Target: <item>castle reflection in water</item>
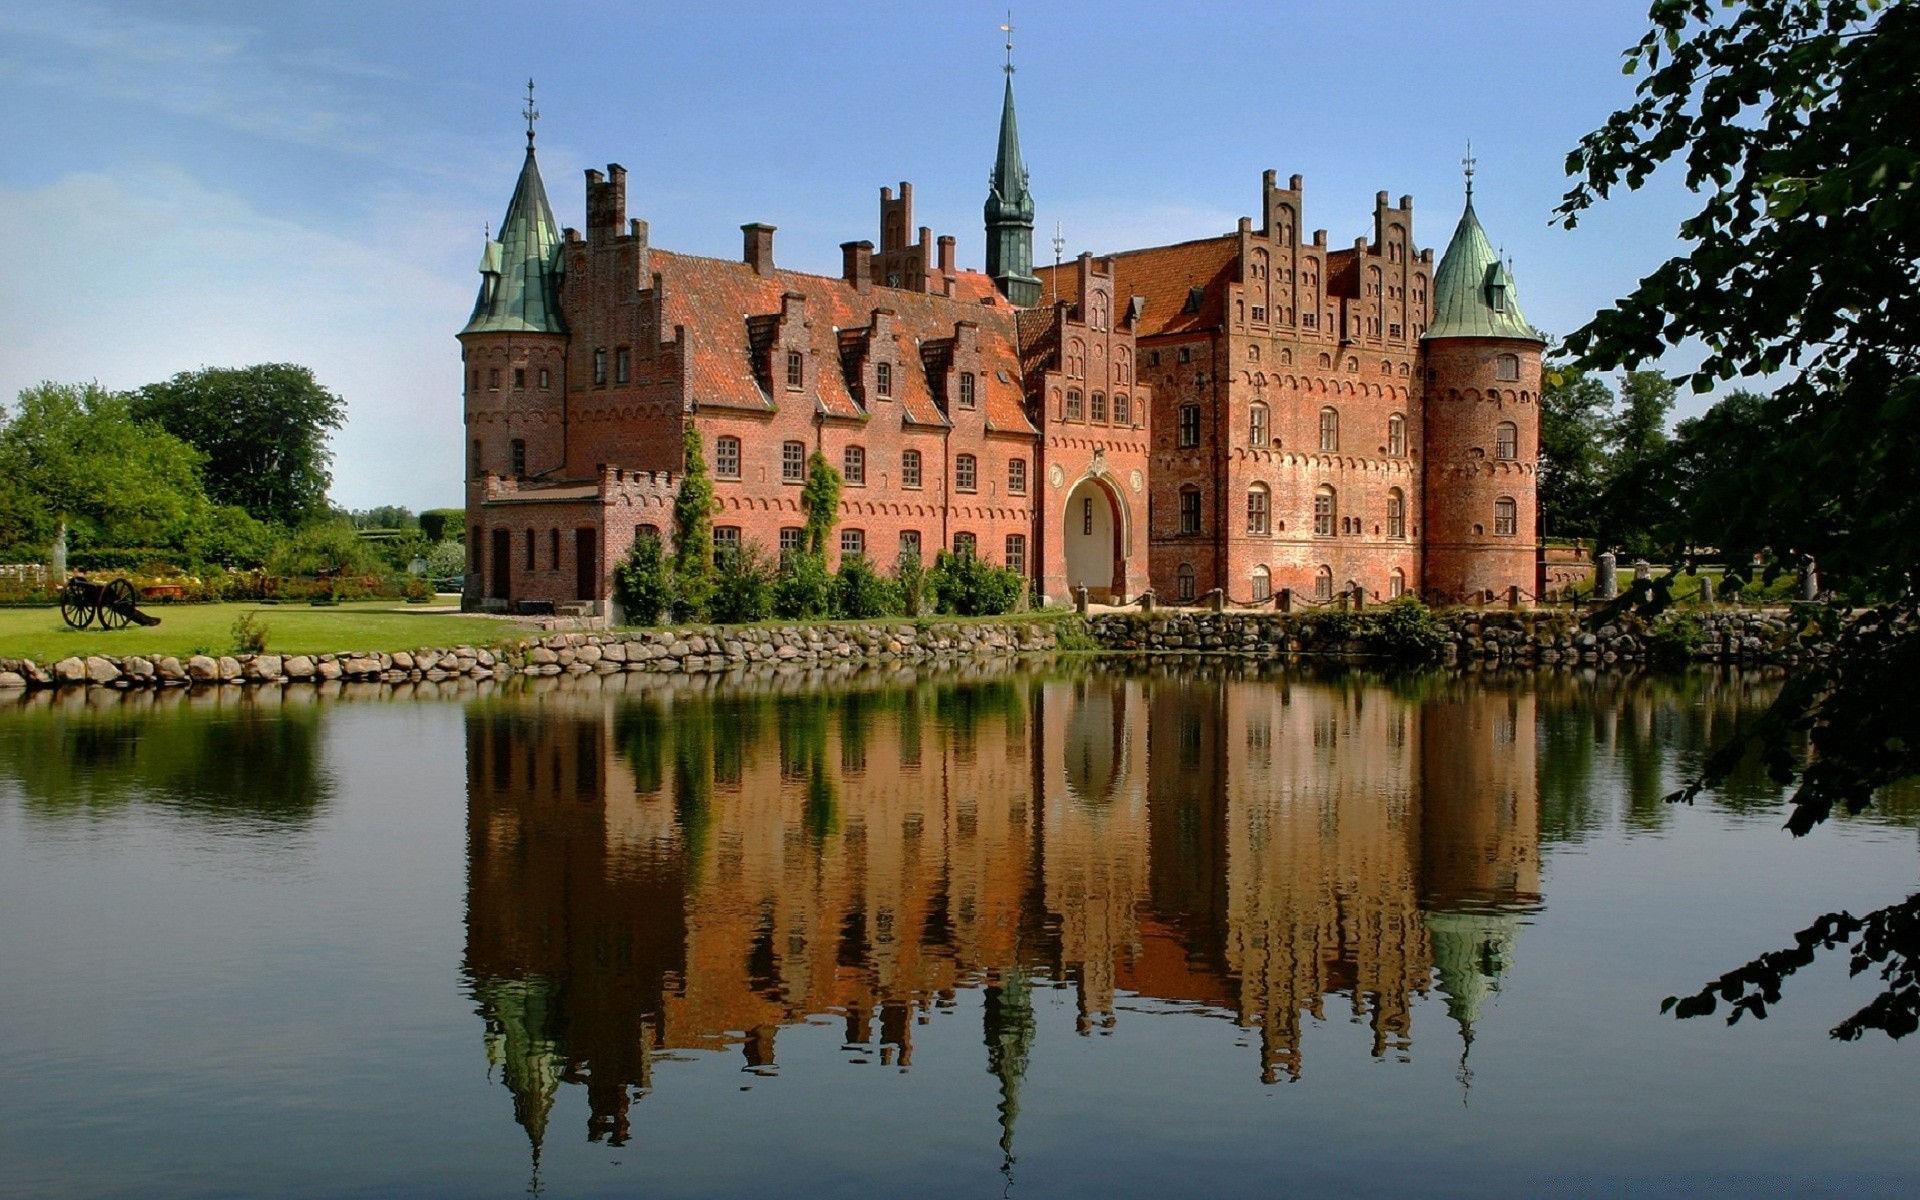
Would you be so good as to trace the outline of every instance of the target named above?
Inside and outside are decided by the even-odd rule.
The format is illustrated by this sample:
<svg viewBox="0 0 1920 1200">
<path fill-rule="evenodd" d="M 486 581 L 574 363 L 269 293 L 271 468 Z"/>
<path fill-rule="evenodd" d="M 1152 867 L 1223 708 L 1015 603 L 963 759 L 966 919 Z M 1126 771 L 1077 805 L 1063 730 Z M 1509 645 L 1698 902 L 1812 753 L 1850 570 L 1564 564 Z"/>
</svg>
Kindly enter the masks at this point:
<svg viewBox="0 0 1920 1200">
<path fill-rule="evenodd" d="M 984 988 L 986 1064 L 999 1075 L 1008 1138 L 1035 1026 L 1031 988 L 1059 982 L 1075 989 L 1082 1033 L 1113 1024 L 1122 992 L 1210 1007 L 1255 1032 L 1262 1079 L 1300 1076 L 1305 1019 L 1347 1012 L 1370 1027 L 1376 1057 L 1411 1054 L 1413 999 L 1437 989 L 1452 1020 L 1445 1052 L 1458 1054 L 1503 976 L 1525 913 L 1540 900 L 1535 693 L 1476 682 L 1426 680 L 1402 691 L 1362 680 L 1092 674 L 748 696 L 557 690 L 509 704 L 473 703 L 468 713 L 469 897 L 467 973 L 487 1029 L 487 1048 L 537 1149 L 561 1083 L 585 1084 L 593 1139 L 625 1140 L 632 1100 L 651 1085 L 654 1055 L 735 1045 L 749 1067 L 772 1070 L 782 1025 L 843 1018 L 847 1043 L 875 1047 L 883 1063 L 912 1064 L 914 1029 L 966 987 Z"/>
</svg>

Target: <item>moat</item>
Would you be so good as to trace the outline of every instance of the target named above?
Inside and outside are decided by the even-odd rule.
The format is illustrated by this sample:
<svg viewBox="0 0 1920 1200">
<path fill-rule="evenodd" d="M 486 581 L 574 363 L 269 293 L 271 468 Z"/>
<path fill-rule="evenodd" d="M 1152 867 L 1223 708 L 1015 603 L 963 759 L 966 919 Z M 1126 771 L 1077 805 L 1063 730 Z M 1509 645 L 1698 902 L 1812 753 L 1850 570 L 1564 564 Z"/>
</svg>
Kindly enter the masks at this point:
<svg viewBox="0 0 1920 1200">
<path fill-rule="evenodd" d="M 0 1196 L 992 1195 L 1909 1195 L 1920 1188 L 1920 1149 L 1909 1135 L 1916 1047 L 1883 1039 L 1838 1044 L 1826 1032 L 1874 993 L 1837 955 L 1800 976 L 1766 1022 L 1673 1021 L 1658 1008 L 1836 908 L 1873 909 L 1915 891 L 1920 796 L 1906 795 L 1796 842 L 1780 831 L 1785 801 L 1757 763 L 1690 808 L 1662 799 L 1737 722 L 1758 714 L 1779 678 L 1755 672 L 1405 674 L 1129 663 L 1054 667 L 1002 661 L 944 673 L 842 672 L 833 682 L 733 689 L 724 680 L 618 675 L 442 686 L 426 703 L 375 686 L 39 693 L 0 708 L 0 959 L 7 983 L 0 1056 Z"/>
</svg>

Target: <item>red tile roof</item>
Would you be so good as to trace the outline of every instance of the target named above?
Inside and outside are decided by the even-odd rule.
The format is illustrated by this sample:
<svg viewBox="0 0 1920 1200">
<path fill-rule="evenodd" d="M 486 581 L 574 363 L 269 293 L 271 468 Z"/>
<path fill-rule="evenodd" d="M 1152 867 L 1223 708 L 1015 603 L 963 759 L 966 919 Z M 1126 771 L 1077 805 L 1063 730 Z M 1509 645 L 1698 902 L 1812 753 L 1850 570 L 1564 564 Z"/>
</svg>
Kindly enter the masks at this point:
<svg viewBox="0 0 1920 1200">
<path fill-rule="evenodd" d="M 1145 312 L 1134 332 L 1139 338 L 1193 331 L 1220 326 L 1224 320 L 1224 284 L 1232 280 L 1238 256 L 1237 233 L 1214 238 L 1112 255 L 1115 307 L 1123 309 L 1130 296 L 1146 297 Z M 1043 295 L 1051 298 L 1057 278 L 1060 299 L 1079 302 L 1079 273 L 1077 264 L 1065 263 L 1058 267 L 1046 266 L 1039 270 Z M 1189 294 L 1196 287 L 1206 290 L 1197 312 L 1186 312 Z"/>
<path fill-rule="evenodd" d="M 967 320 L 977 325 L 984 407 L 990 428 L 1037 433 L 1024 411 L 1014 308 L 999 295 L 989 278 L 976 272 L 959 272 L 952 297 L 874 286 L 864 294 L 842 279 L 783 270 L 764 277 L 746 263 L 653 250 L 650 265 L 661 276 L 664 299 L 662 327 L 684 326 L 686 339 L 681 352 L 689 366 L 693 402 L 764 410 L 778 403 L 755 377 L 748 332 L 748 318 L 781 313 L 786 292 L 806 296 L 806 314 L 814 329 L 808 388 L 822 413 L 832 417 L 863 420 L 869 418 L 847 386 L 833 330 L 868 329 L 875 309 L 892 309 L 898 344 L 893 400 L 911 424 L 947 425 L 935 403 L 920 359 L 919 342 L 955 336 L 956 323 Z"/>
</svg>

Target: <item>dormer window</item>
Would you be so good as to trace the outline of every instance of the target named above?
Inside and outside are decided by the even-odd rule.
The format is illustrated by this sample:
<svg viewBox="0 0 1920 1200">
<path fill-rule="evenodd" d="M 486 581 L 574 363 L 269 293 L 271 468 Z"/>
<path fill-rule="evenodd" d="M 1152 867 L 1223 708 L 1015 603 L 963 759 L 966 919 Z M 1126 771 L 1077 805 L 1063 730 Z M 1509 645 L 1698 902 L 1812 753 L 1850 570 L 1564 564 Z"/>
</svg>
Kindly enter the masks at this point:
<svg viewBox="0 0 1920 1200">
<path fill-rule="evenodd" d="M 963 409 L 972 409 L 976 407 L 976 378 L 973 372 L 961 372 L 959 378 L 958 392 L 959 398 L 959 406 Z"/>
<path fill-rule="evenodd" d="M 887 363 L 880 363 L 875 366 L 876 396 L 889 399 L 892 395 L 892 366 Z"/>
<path fill-rule="evenodd" d="M 804 384 L 804 357 L 799 351 L 787 351 L 785 364 L 786 386 L 790 389 L 801 389 Z"/>
<path fill-rule="evenodd" d="M 1205 290 L 1200 287 L 1191 287 L 1182 310 L 1183 314 L 1196 314 L 1200 312 L 1205 298 Z"/>
</svg>

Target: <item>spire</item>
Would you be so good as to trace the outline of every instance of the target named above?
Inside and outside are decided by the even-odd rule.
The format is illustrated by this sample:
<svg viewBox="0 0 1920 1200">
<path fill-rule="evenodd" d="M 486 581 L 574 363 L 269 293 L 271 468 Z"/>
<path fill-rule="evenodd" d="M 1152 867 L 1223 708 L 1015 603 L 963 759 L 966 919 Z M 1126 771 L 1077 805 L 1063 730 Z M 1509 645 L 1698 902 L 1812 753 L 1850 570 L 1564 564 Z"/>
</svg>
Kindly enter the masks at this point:
<svg viewBox="0 0 1920 1200">
<path fill-rule="evenodd" d="M 984 211 L 987 240 L 987 273 L 1005 296 L 1016 305 L 1033 306 L 1041 301 L 1040 283 L 1032 272 L 1032 240 L 1035 209 L 1019 144 L 1013 87 L 1012 25 L 1010 12 L 1006 26 L 1006 78 L 996 158 Z"/>
<path fill-rule="evenodd" d="M 1001 1130 L 1000 1147 L 1003 1153 L 1002 1170 L 1010 1176 L 1015 1157 L 1013 1152 L 1015 1128 L 1019 1112 L 1019 1090 L 1029 1065 L 1036 1029 L 1030 986 L 1024 968 L 1016 965 L 1006 970 L 997 983 L 985 988 L 983 1012 L 989 1071 L 1000 1081 L 1000 1100 L 997 1106 Z"/>
<path fill-rule="evenodd" d="M 527 105 L 522 114 L 527 120 L 527 151 L 498 236 L 487 239 L 479 269 L 482 280 L 472 315 L 463 333 L 502 332 L 562 333 L 565 329 L 558 302 L 562 263 L 558 227 L 548 202 L 535 157 L 534 124 L 540 116 L 533 103 L 533 82 L 529 79 Z"/>
<path fill-rule="evenodd" d="M 1426 339 L 1457 337 L 1510 338 L 1545 343 L 1546 337 L 1528 323 L 1520 309 L 1511 274 L 1480 225 L 1472 201 L 1475 161 L 1469 144 L 1468 156 L 1462 160 L 1466 181 L 1466 202 L 1462 217 L 1435 273 L 1433 284 L 1434 308 Z"/>
</svg>

